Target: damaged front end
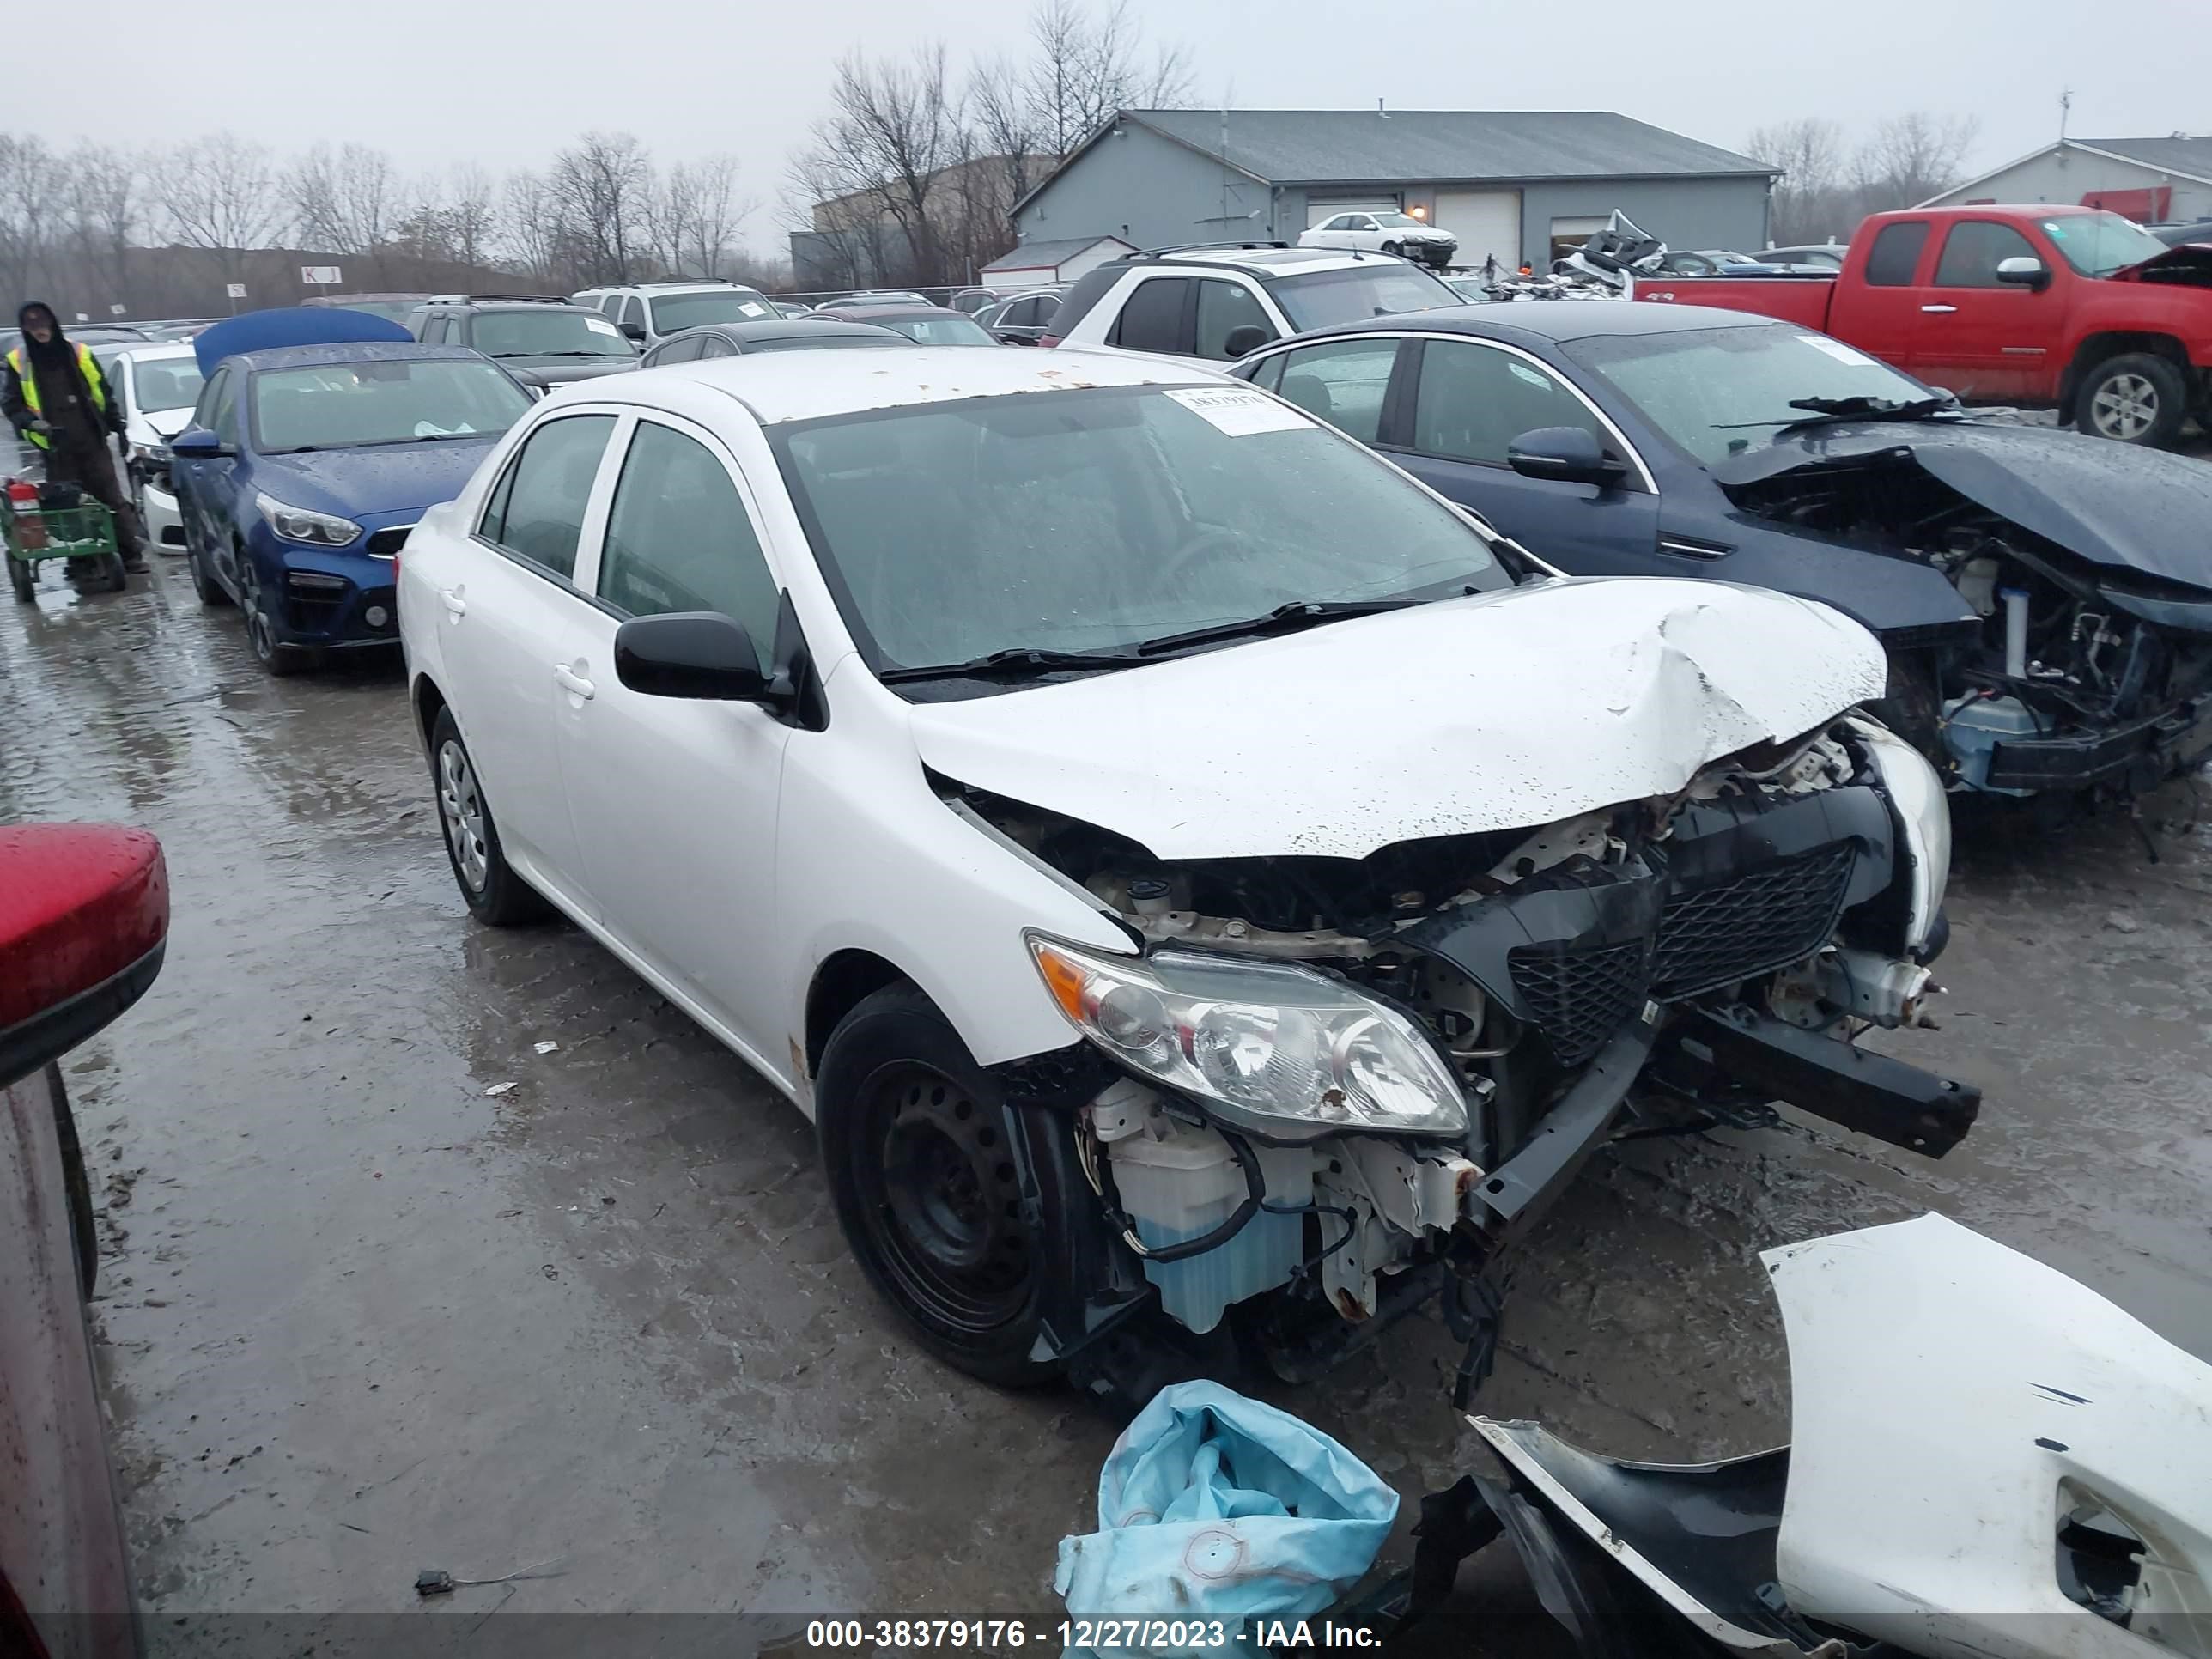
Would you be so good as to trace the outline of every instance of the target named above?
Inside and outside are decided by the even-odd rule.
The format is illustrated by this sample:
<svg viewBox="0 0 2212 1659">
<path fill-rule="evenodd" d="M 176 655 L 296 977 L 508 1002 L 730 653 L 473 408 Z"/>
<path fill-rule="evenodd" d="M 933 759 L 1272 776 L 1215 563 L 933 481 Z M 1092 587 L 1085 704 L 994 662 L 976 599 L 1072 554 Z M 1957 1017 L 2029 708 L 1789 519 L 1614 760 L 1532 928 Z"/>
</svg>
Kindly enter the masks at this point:
<svg viewBox="0 0 2212 1659">
<path fill-rule="evenodd" d="M 1854 1046 L 1863 1030 L 1917 1024 L 1938 951 L 1949 833 L 1940 782 L 1909 746 L 1870 721 L 1841 719 L 1795 741 L 1759 745 L 1702 768 L 1678 793 L 1620 804 L 1547 826 L 1399 841 L 1364 856 L 1161 860 L 1129 838 L 1056 812 L 945 781 L 952 808 L 1058 876 L 1127 931 L 1135 955 L 1097 951 L 1037 934 L 1030 942 L 1045 984 L 1085 1040 L 1085 1064 L 1058 1066 L 1050 1091 L 1073 1121 L 1078 1161 L 1118 1259 L 1096 1271 L 1127 1308 L 1133 1260 L 1165 1314 L 1191 1334 L 1235 1323 L 1285 1376 L 1309 1376 L 1437 1296 L 1469 1346 L 1462 1394 L 1481 1376 L 1495 1328 L 1497 1264 L 1595 1151 L 1618 1134 L 1761 1121 L 1776 1099 L 1933 1158 L 1956 1144 L 1974 1121 L 1978 1092 Z M 1097 1307 L 1059 1321 L 1068 1349 L 1107 1323 Z M 1037 1060 L 1004 1070 L 1012 1096 L 1037 1099 Z"/>
<path fill-rule="evenodd" d="M 1960 422 L 1900 434 L 1850 428 L 1737 457 L 1717 471 L 1731 501 L 1755 516 L 1923 562 L 1942 572 L 1983 622 L 1978 631 L 1899 661 L 1889 711 L 1894 724 L 1942 767 L 1954 787 L 2017 797 L 2060 791 L 2130 798 L 2198 763 L 2212 749 L 2212 481 L 2197 463 L 2066 434 Z"/>
</svg>

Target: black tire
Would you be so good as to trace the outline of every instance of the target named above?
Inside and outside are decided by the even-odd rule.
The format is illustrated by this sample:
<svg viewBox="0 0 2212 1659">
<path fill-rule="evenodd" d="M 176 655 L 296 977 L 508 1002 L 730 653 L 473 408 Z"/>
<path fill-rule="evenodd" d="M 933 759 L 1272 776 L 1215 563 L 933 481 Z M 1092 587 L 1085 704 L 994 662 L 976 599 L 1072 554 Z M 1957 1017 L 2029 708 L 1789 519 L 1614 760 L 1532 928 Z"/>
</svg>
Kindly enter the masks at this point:
<svg viewBox="0 0 2212 1659">
<path fill-rule="evenodd" d="M 430 769 L 441 836 L 454 878 L 473 917 L 490 927 L 507 927 L 539 920 L 549 913 L 549 903 L 514 871 L 505 860 L 495 821 L 471 758 L 450 710 L 441 708 L 434 724 L 430 744 Z"/>
<path fill-rule="evenodd" d="M 11 588 L 16 599 L 21 602 L 35 603 L 36 565 L 31 562 L 17 559 L 0 550 L 0 558 L 7 564 Z"/>
<path fill-rule="evenodd" d="M 2100 362 L 2084 376 L 2075 397 L 2075 426 L 2085 434 L 2146 447 L 2168 447 L 2178 439 L 2188 412 L 2188 390 L 2181 371 L 2167 359 L 2151 353 L 2128 353 Z"/>
<path fill-rule="evenodd" d="M 128 586 L 128 572 L 122 555 L 118 552 L 105 556 L 101 562 L 101 568 L 105 574 L 107 591 L 119 592 L 126 591 Z"/>
<path fill-rule="evenodd" d="M 233 603 L 231 596 L 212 573 L 200 551 L 191 544 L 188 529 L 185 558 L 194 592 L 204 606 L 210 608 L 228 606 Z"/>
<path fill-rule="evenodd" d="M 51 1063 L 46 1067 L 46 1080 L 51 1092 L 64 1180 L 64 1196 L 81 1295 L 88 1299 L 95 1288 L 98 1264 L 98 1247 L 89 1177 L 73 1114 L 69 1105 L 63 1076 L 58 1064 Z"/>
<path fill-rule="evenodd" d="M 300 673 L 313 664 L 312 653 L 284 647 L 276 641 L 274 617 L 270 612 L 257 571 L 249 556 L 241 553 L 238 562 L 241 591 L 240 609 L 244 612 L 249 647 L 259 665 L 272 678 L 288 678 Z"/>
<path fill-rule="evenodd" d="M 1386 255 L 1395 257 L 1402 257 L 1402 245 L 1394 242 L 1385 242 L 1379 251 Z"/>
<path fill-rule="evenodd" d="M 869 995 L 841 1022 L 825 1048 L 817 1082 L 817 1128 L 834 1206 L 848 1244 L 876 1291 L 906 1319 L 924 1346 L 956 1369 L 999 1387 L 1038 1386 L 1060 1375 L 1057 1359 L 1035 1359 L 1052 1293 L 1052 1263 L 1066 1259 L 1039 1236 L 1022 1201 L 1016 1124 L 994 1079 L 978 1066 L 950 1023 L 917 988 L 899 984 Z"/>
</svg>

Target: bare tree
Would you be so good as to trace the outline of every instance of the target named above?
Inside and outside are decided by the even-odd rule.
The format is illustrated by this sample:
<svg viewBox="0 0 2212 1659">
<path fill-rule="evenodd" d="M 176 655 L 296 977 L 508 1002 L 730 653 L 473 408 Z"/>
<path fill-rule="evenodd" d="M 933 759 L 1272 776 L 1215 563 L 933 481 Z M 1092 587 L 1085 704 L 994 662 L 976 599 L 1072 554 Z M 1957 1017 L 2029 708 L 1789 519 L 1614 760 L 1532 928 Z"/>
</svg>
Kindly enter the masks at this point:
<svg viewBox="0 0 2212 1659">
<path fill-rule="evenodd" d="M 832 89 L 832 113 L 815 125 L 811 143 L 794 162 L 794 180 L 811 194 L 814 229 L 846 243 L 840 257 L 856 262 L 860 251 L 892 256 L 862 279 L 939 283 L 947 276 L 943 213 L 950 193 L 939 190 L 941 173 L 970 158 L 969 136 L 947 72 L 945 47 L 939 42 L 920 47 L 904 59 L 873 62 L 855 52 L 839 61 Z M 896 231 L 894 239 L 881 235 L 886 226 Z"/>
<path fill-rule="evenodd" d="M 263 246 L 289 224 L 289 214 L 267 148 L 225 131 L 190 141 L 169 149 L 152 169 L 155 191 L 163 210 L 167 230 L 180 243 L 222 257 Z"/>
<path fill-rule="evenodd" d="M 478 164 L 467 161 L 456 167 L 449 177 L 446 198 L 450 249 L 456 262 L 471 269 L 482 268 L 488 261 L 497 224 L 491 176 Z"/>
<path fill-rule="evenodd" d="M 1773 191 L 1770 234 L 1777 243 L 1802 243 L 1848 234 L 1851 224 L 1838 222 L 1851 209 L 1844 198 L 1850 187 L 1846 176 L 1848 154 L 1841 125 L 1833 120 L 1808 116 L 1753 131 L 1746 143 L 1749 155 L 1782 170 Z"/>
<path fill-rule="evenodd" d="M 1083 0 L 1038 0 L 1030 17 L 1030 29 L 1035 52 L 1025 80 L 1035 129 L 1054 159 L 1064 159 L 1120 109 L 1174 106 L 1189 97 L 1192 76 L 1185 48 L 1163 46 L 1146 52 L 1141 26 L 1130 13 L 1128 0 L 1109 0 L 1104 6 L 1086 7 Z"/>
<path fill-rule="evenodd" d="M 534 281 L 550 286 L 562 274 L 557 268 L 559 252 L 563 244 L 563 234 L 553 191 L 544 175 L 524 169 L 509 175 L 503 186 L 503 249 L 507 259 Z"/>
<path fill-rule="evenodd" d="M 679 252 L 679 270 L 685 262 L 696 267 L 697 275 L 709 277 L 721 275 L 738 228 L 751 210 L 751 204 L 737 198 L 736 187 L 738 168 L 735 156 L 719 153 L 673 168 L 671 175 L 685 179 L 690 202 L 689 242 Z"/>
<path fill-rule="evenodd" d="M 398 210 L 398 185 L 390 158 L 381 151 L 349 143 L 336 150 L 320 143 L 308 151 L 289 172 L 284 185 L 304 244 L 315 249 L 374 261 L 389 237 Z"/>
<path fill-rule="evenodd" d="M 66 188 L 73 241 L 82 262 L 99 291 L 99 303 L 128 305 L 131 286 L 131 237 L 139 228 L 141 167 L 134 156 L 101 145 L 84 144 L 59 163 L 58 173 Z"/>
<path fill-rule="evenodd" d="M 57 225 L 59 162 L 40 138 L 33 135 L 0 134 L 0 277 L 10 293 L 23 295 L 51 278 L 51 258 Z"/>
<path fill-rule="evenodd" d="M 1030 94 L 1028 70 L 1002 58 L 979 63 L 970 74 L 966 103 L 975 136 L 975 147 L 997 172 L 1009 209 L 1042 179 L 1042 173 L 1059 152 L 1048 155 L 1041 113 Z"/>
<path fill-rule="evenodd" d="M 576 146 L 556 154 L 546 183 L 564 240 L 571 245 L 584 281 L 627 283 L 634 278 L 633 264 L 641 251 L 652 185 L 650 158 L 634 134 L 593 131 L 584 134 Z"/>
<path fill-rule="evenodd" d="M 1859 149 L 1853 162 L 1856 181 L 1869 198 L 1868 212 L 1914 205 L 1947 189 L 1960 179 L 1966 157 L 1979 133 L 1978 118 L 1970 115 L 1943 117 L 1923 112 L 1912 112 L 1882 121 Z"/>
</svg>

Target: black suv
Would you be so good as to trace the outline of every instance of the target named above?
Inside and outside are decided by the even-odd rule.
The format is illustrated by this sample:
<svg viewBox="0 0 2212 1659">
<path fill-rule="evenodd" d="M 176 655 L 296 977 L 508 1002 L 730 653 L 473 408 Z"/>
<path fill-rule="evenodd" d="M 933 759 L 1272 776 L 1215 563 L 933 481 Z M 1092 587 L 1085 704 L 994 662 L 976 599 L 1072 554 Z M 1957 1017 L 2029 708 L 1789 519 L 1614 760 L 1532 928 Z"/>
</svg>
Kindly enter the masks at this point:
<svg viewBox="0 0 2212 1659">
<path fill-rule="evenodd" d="M 565 384 L 637 368 L 638 349 L 611 322 L 597 312 L 556 297 L 482 295 L 433 296 L 409 321 L 422 342 L 469 346 L 520 374 L 549 386 Z"/>
</svg>

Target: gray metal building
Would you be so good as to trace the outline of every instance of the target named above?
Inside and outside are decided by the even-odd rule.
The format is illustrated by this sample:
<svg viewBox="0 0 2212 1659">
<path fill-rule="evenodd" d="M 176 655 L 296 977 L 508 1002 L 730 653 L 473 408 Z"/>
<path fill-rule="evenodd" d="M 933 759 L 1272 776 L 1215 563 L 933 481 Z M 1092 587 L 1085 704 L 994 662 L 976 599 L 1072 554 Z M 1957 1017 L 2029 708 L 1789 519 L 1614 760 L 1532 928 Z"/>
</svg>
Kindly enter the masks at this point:
<svg viewBox="0 0 2212 1659">
<path fill-rule="evenodd" d="M 2190 222 L 2212 216 L 2212 137 L 2173 136 L 2163 137 L 2062 139 L 1923 203 L 1922 206 L 1954 206 L 1980 203 L 2051 203 L 2104 206 L 2144 222 Z"/>
<path fill-rule="evenodd" d="M 1398 208 L 1460 234 L 1460 264 L 1537 264 L 1576 246 L 1617 207 L 1673 247 L 1755 249 L 1765 246 L 1769 191 L 1777 169 L 1742 155 L 1611 112 L 1126 110 L 1121 112 L 1015 207 L 1016 228 L 1024 243 L 1109 234 L 1146 247 L 1215 240 L 1296 240 L 1308 228 L 1348 209 Z"/>
</svg>

